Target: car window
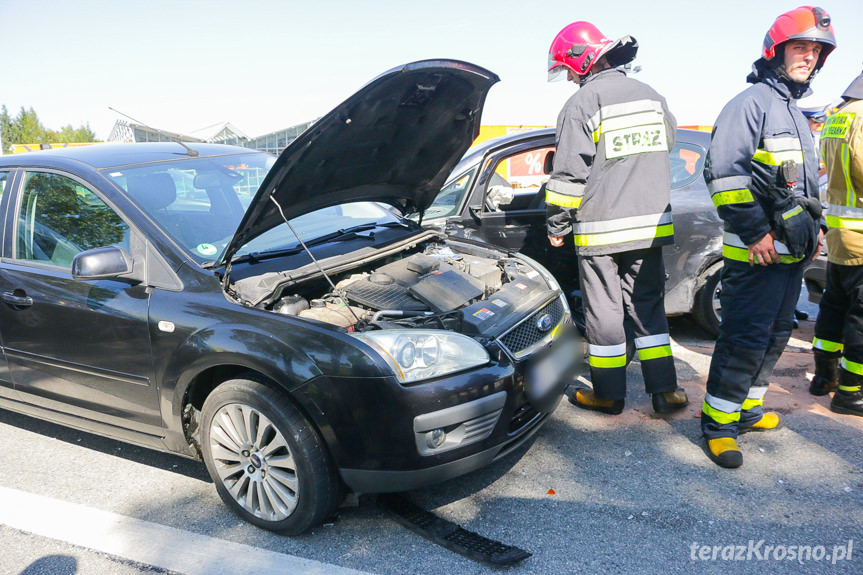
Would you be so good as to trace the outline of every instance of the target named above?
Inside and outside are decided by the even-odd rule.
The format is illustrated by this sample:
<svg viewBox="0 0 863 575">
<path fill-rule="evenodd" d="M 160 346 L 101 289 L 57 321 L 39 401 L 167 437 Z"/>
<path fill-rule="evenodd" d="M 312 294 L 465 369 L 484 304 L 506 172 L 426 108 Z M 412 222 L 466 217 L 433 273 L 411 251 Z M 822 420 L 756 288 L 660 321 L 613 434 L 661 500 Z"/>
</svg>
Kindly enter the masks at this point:
<svg viewBox="0 0 863 575">
<path fill-rule="evenodd" d="M 701 176 L 704 166 L 706 150 L 697 144 L 677 141 L 670 155 L 671 188 L 674 189 L 683 187 L 689 184 Z"/>
<path fill-rule="evenodd" d="M 450 183 L 443 187 L 424 215 L 425 220 L 452 216 L 457 214 L 464 197 L 470 187 L 478 167 L 475 166 L 458 177 Z M 418 215 L 412 215 L 411 219 L 415 220 L 418 219 Z"/>
<path fill-rule="evenodd" d="M 554 147 L 543 147 L 504 157 L 495 167 L 486 187 L 484 211 L 507 211 L 527 209 L 536 205 L 537 195 L 540 191 L 541 186 L 549 179 L 549 174 L 545 173 L 544 166 L 547 154 L 554 151 Z"/>
<path fill-rule="evenodd" d="M 0 198 L 2 198 L 8 178 L 8 172 L 6 172 L 0 171 Z"/>
<path fill-rule="evenodd" d="M 23 193 L 18 212 L 16 258 L 22 260 L 40 262 L 71 269 L 72 258 L 78 253 L 93 248 L 114 245 L 129 249 L 128 226 L 109 206 L 85 186 L 70 178 L 58 174 L 31 172 L 26 175 Z"/>
<path fill-rule="evenodd" d="M 177 243 L 203 262 L 214 260 L 233 235 L 259 187 L 275 159 L 271 155 L 255 153 L 207 158 L 195 158 L 127 167 L 107 171 L 106 176 L 122 189 Z"/>
</svg>

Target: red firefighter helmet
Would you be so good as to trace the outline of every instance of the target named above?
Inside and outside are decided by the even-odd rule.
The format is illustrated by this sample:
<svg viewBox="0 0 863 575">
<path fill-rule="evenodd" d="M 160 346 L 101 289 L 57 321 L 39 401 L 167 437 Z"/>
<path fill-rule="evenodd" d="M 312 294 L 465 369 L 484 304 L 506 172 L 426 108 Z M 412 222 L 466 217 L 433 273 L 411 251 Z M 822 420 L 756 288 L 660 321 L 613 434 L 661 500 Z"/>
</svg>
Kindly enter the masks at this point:
<svg viewBox="0 0 863 575">
<path fill-rule="evenodd" d="M 761 57 L 770 62 L 776 56 L 776 47 L 790 40 L 802 40 L 815 41 L 821 43 L 822 49 L 814 71 L 819 70 L 823 65 L 827 57 L 836 47 L 834 31 L 829 14 L 821 8 L 810 6 L 802 6 L 779 15 L 765 36 Z"/>
<path fill-rule="evenodd" d="M 638 46 L 634 38 L 629 35 L 613 41 L 605 37 L 593 24 L 583 21 L 578 21 L 566 26 L 555 36 L 549 51 L 548 67 L 549 81 L 556 80 L 563 71 L 570 70 L 579 77 L 583 77 L 589 74 L 592 67 L 600 57 L 605 56 L 611 65 L 616 67 L 631 62 L 635 57 Z"/>
</svg>

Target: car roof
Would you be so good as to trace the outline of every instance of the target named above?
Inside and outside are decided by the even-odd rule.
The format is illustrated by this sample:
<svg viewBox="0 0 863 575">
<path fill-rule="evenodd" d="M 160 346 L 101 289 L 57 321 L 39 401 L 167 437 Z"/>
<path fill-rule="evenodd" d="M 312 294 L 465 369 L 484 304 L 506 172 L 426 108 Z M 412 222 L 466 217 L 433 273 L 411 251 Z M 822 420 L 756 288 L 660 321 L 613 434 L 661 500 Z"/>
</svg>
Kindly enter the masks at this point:
<svg viewBox="0 0 863 575">
<path fill-rule="evenodd" d="M 554 145 L 556 132 L 555 128 L 542 128 L 516 132 L 486 140 L 471 147 L 465 154 L 451 173 L 451 177 L 462 174 L 467 168 L 475 164 L 488 154 L 500 148 L 506 148 L 518 143 L 525 143 L 532 139 L 550 139 L 549 145 Z M 701 145 L 706 149 L 710 143 L 710 133 L 705 131 L 686 128 L 678 128 L 677 133 L 680 140 Z"/>
<path fill-rule="evenodd" d="M 189 158 L 189 151 L 176 142 L 155 142 L 151 143 L 98 144 L 60 148 L 0 156 L 0 167 L 61 166 L 71 163 L 85 164 L 97 170 L 135 164 L 166 161 Z M 188 141 L 187 146 L 198 153 L 198 157 L 210 157 L 242 153 L 251 154 L 263 153 L 253 149 L 219 144 L 193 143 Z"/>
</svg>

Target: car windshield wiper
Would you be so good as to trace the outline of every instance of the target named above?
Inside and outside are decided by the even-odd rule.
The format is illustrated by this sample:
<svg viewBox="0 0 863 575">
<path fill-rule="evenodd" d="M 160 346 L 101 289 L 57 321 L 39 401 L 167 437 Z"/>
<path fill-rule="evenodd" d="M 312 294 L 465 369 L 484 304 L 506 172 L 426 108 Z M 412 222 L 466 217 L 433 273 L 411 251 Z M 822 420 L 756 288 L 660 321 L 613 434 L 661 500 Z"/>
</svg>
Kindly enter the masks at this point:
<svg viewBox="0 0 863 575">
<path fill-rule="evenodd" d="M 376 223 L 372 222 L 358 225 L 343 229 L 306 241 L 305 246 L 310 247 L 336 241 L 342 241 L 354 239 L 364 239 L 375 240 L 374 232 L 364 236 L 357 232 L 373 230 L 379 227 L 410 227 L 401 222 L 394 222 Z M 301 244 L 289 248 L 257 252 L 253 252 L 235 257 L 232 261 L 233 263 L 246 262 L 254 263 L 261 260 L 297 254 L 304 250 Z"/>
</svg>

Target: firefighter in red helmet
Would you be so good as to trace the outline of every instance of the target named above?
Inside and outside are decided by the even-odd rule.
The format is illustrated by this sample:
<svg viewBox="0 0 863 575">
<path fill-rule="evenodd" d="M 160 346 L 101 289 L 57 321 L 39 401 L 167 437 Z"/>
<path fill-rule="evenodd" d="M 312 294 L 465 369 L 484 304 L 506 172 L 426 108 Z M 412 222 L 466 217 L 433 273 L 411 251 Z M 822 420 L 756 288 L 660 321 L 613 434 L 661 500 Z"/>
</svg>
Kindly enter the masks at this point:
<svg viewBox="0 0 863 575">
<path fill-rule="evenodd" d="M 590 22 L 574 22 L 561 30 L 550 45 L 548 70 L 550 80 L 564 73 L 580 87 L 564 106 L 558 117 L 554 166 L 546 190 L 548 238 L 554 247 L 564 247 L 566 239 L 577 253 L 586 324 L 592 389 L 576 389 L 568 398 L 576 406 L 609 414 L 621 413 L 626 393 L 627 342 L 632 342 L 637 351 L 645 381 L 655 412 L 667 413 L 688 405 L 686 394 L 677 384 L 664 305 L 664 266 L 661 247 L 674 242 L 670 197 L 669 155 L 676 133 L 676 122 L 663 97 L 647 85 L 629 77 L 623 67 L 634 59 L 639 45 L 630 35 L 611 41 Z"/>
<path fill-rule="evenodd" d="M 799 296 L 806 261 L 820 253 L 825 226 L 818 197 L 819 164 L 808 122 L 797 106 L 797 100 L 808 93 L 810 83 L 836 45 L 829 14 L 819 7 L 803 6 L 779 15 L 766 34 L 761 55 L 747 80 L 753 85 L 729 101 L 716 120 L 704 173 L 714 204 L 724 222 L 721 307 L 723 319 L 711 363 L 701 420 L 707 457 L 722 467 L 739 467 L 744 460 L 736 442 L 739 432 L 777 430 L 783 422 L 776 412 L 764 412 L 762 405 L 772 371 L 791 334 L 795 306 Z"/>
</svg>

